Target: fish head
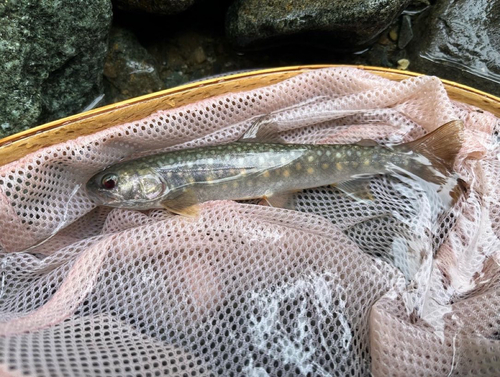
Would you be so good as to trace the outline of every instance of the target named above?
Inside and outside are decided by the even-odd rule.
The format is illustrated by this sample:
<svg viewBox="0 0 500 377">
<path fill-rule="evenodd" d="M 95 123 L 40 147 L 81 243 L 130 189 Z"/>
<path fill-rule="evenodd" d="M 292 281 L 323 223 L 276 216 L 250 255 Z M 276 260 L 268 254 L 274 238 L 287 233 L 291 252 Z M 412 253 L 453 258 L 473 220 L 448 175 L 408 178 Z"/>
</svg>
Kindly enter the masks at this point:
<svg viewBox="0 0 500 377">
<path fill-rule="evenodd" d="M 86 190 L 88 195 L 96 204 L 101 205 L 121 208 L 136 209 L 145 209 L 158 208 L 157 202 L 168 188 L 162 178 L 153 169 L 147 168 L 132 169 L 117 165 L 94 175 L 86 184 Z"/>
</svg>

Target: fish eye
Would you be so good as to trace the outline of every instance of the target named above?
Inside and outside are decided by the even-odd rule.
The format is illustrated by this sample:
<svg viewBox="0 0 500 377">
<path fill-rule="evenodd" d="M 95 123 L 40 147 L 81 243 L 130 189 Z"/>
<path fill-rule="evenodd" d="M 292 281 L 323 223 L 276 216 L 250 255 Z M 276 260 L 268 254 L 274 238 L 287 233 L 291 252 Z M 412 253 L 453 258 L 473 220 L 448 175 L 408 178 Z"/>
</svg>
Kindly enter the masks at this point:
<svg viewBox="0 0 500 377">
<path fill-rule="evenodd" d="M 116 185 L 118 178 L 115 174 L 108 174 L 102 177 L 101 183 L 102 187 L 107 190 L 110 190 L 116 187 Z"/>
</svg>

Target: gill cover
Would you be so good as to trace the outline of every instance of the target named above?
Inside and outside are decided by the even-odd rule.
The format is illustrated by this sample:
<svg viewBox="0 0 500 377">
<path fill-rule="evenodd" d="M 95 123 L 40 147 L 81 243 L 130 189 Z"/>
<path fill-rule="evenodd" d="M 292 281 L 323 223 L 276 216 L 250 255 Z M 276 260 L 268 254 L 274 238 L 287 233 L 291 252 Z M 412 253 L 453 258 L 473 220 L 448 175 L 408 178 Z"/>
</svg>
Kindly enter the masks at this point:
<svg viewBox="0 0 500 377">
<path fill-rule="evenodd" d="M 125 207 L 139 209 L 146 209 L 153 208 L 157 201 L 167 189 L 166 185 L 159 175 L 155 174 L 153 170 L 147 169 L 133 170 L 120 167 L 113 167 L 95 175 L 89 180 L 86 186 L 87 193 L 97 204 L 115 207 Z"/>
</svg>

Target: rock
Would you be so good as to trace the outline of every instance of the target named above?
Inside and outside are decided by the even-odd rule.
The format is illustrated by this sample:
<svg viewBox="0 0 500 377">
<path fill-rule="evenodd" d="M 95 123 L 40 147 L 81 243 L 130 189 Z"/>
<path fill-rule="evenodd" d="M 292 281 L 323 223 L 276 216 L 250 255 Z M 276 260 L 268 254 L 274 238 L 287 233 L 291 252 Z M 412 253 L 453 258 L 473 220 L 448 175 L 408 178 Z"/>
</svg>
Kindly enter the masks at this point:
<svg viewBox="0 0 500 377">
<path fill-rule="evenodd" d="M 255 48 L 263 44 L 272 45 L 283 41 L 292 42 L 290 36 L 308 44 L 315 43 L 325 46 L 343 49 L 355 49 L 370 43 L 398 17 L 410 0 L 271 0 L 264 2 L 257 0 L 236 0 L 228 10 L 226 28 L 226 33 L 234 45 L 241 48 Z"/>
<path fill-rule="evenodd" d="M 393 67 L 389 60 L 390 52 L 390 45 L 383 45 L 378 43 L 373 46 L 363 55 L 363 60 L 355 63 L 357 64 L 377 66 L 386 67 Z"/>
<path fill-rule="evenodd" d="M 0 8 L 0 99 L 0 137 L 17 132 L 32 126 L 81 111 L 98 100 L 102 94 L 102 72 L 107 49 L 107 38 L 112 16 L 112 9 L 110 0 L 90 0 L 83 2 L 76 2 L 68 0 L 47 0 L 34 2 L 20 1 L 4 1 Z"/>
<path fill-rule="evenodd" d="M 401 70 L 405 70 L 408 69 L 409 65 L 410 65 L 410 61 L 407 59 L 401 59 L 399 60 L 398 61 L 398 66 L 397 68 Z"/>
<path fill-rule="evenodd" d="M 191 59 L 193 60 L 194 64 L 199 64 L 203 63 L 206 59 L 206 56 L 204 50 L 202 46 L 198 46 L 193 52 L 192 54 L 192 58 Z"/>
<path fill-rule="evenodd" d="M 149 46 L 148 50 L 155 58 L 158 62 L 160 67 L 159 71 L 161 79 L 165 88 L 173 87 L 204 77 L 220 73 L 221 69 L 217 65 L 231 58 L 227 54 L 222 47 L 223 42 L 221 38 L 217 38 L 209 33 L 202 33 L 194 31 L 180 31 L 164 40 L 157 41 Z"/>
<path fill-rule="evenodd" d="M 132 32 L 118 27 L 113 27 L 110 33 L 108 53 L 104 67 L 104 74 L 110 85 L 106 85 L 107 103 L 115 102 L 157 91 L 162 89 L 163 85 L 156 67 L 154 59 L 140 43 Z"/>
<path fill-rule="evenodd" d="M 166 88 L 170 88 L 178 86 L 186 83 L 192 81 L 190 76 L 185 75 L 183 72 L 179 71 L 173 71 L 166 75 L 165 74 L 164 81 L 163 79 Z"/>
<path fill-rule="evenodd" d="M 140 11 L 164 15 L 168 15 L 178 13 L 187 9 L 193 4 L 195 0 L 113 0 L 113 4 L 119 9 L 130 11 Z"/>
<path fill-rule="evenodd" d="M 408 47 L 413 70 L 455 81 L 495 94 L 500 96 L 500 35 L 498 27 L 500 23 L 500 2 L 488 0 L 447 0 L 438 2 L 418 20 L 418 27 L 415 31 L 415 37 Z"/>
<path fill-rule="evenodd" d="M 395 41 L 399 40 L 398 39 L 398 30 L 396 26 L 395 26 L 390 30 L 389 35 L 390 40 Z"/>
<path fill-rule="evenodd" d="M 431 5 L 429 0 L 412 0 L 408 5 L 404 12 L 406 14 L 411 15 L 415 15 L 420 13 L 426 9 Z"/>
<path fill-rule="evenodd" d="M 412 24 L 411 17 L 405 14 L 402 18 L 401 26 L 398 38 L 398 48 L 403 49 L 407 46 L 410 41 L 412 40 L 413 36 Z"/>
</svg>

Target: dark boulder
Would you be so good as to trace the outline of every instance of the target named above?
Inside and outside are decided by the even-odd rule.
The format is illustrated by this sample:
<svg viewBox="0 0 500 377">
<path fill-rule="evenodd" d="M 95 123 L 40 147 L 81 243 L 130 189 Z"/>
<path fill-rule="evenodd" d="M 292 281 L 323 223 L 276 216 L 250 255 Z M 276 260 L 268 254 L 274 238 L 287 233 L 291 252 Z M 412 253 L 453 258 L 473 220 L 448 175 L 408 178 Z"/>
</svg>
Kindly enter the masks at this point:
<svg viewBox="0 0 500 377">
<path fill-rule="evenodd" d="M 194 2 L 194 0 L 112 0 L 118 9 L 129 11 L 141 11 L 149 13 L 159 14 L 164 15 L 168 15 L 178 13 L 185 10 L 191 6 Z"/>
<path fill-rule="evenodd" d="M 308 44 L 316 44 L 326 47 L 345 49 L 355 49 L 370 43 L 398 17 L 410 0 L 271 0 L 263 2 L 259 0 L 236 0 L 229 10 L 227 15 L 226 32 L 233 44 L 241 48 L 251 48 L 284 43 L 292 43 L 297 41 Z"/>
<path fill-rule="evenodd" d="M 107 80 L 106 87 L 107 103 L 115 102 L 138 96 L 156 91 L 161 90 L 163 86 L 153 58 L 143 46 L 139 42 L 134 34 L 128 30 L 117 27 L 113 27 L 110 33 L 108 55 L 105 63 L 104 74 Z"/>
<path fill-rule="evenodd" d="M 500 1 L 482 0 L 447 0 L 437 2 L 428 13 L 422 16 L 418 23 L 419 27 L 415 30 L 415 37 L 409 47 L 412 70 L 423 72 L 466 84 L 500 96 Z"/>
<path fill-rule="evenodd" d="M 0 137 L 52 120 L 73 114 L 97 103 L 102 96 L 103 90 L 102 79 L 103 67 L 107 49 L 107 38 L 112 16 L 112 9 L 110 0 L 90 0 L 82 2 L 48 0 L 46 1 L 7 1 L 0 8 L 0 74 Z"/>
</svg>

